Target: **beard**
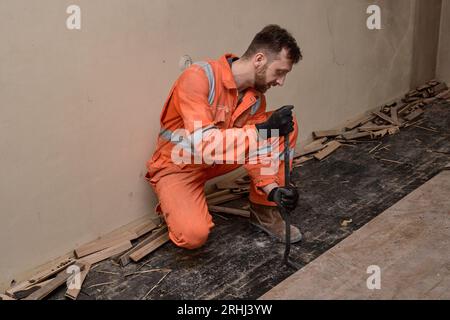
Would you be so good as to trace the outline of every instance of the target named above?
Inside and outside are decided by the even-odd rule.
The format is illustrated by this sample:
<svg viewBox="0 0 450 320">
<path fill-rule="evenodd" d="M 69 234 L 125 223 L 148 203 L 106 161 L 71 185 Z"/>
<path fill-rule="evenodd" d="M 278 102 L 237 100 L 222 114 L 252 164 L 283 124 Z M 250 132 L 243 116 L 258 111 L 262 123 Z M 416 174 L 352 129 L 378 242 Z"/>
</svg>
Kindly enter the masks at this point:
<svg viewBox="0 0 450 320">
<path fill-rule="evenodd" d="M 255 84 L 254 86 L 256 90 L 262 93 L 264 93 L 268 90 L 270 86 L 267 84 L 266 77 L 266 72 L 268 68 L 267 65 L 264 65 L 261 69 L 256 71 L 255 78 Z"/>
</svg>

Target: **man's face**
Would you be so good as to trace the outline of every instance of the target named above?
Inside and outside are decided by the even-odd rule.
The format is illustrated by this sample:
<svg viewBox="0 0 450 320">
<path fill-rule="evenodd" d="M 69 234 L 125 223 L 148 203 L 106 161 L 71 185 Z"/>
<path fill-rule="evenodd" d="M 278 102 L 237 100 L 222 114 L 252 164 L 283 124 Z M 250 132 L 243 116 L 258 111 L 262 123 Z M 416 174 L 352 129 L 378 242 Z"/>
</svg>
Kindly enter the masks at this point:
<svg viewBox="0 0 450 320">
<path fill-rule="evenodd" d="M 286 49 L 282 49 L 280 53 L 272 59 L 268 59 L 266 56 L 266 61 L 260 65 L 256 67 L 255 76 L 255 89 L 262 93 L 264 93 L 270 88 L 277 85 L 282 86 L 284 83 L 287 73 L 291 71 L 293 66 L 292 62 L 288 57 Z"/>
</svg>

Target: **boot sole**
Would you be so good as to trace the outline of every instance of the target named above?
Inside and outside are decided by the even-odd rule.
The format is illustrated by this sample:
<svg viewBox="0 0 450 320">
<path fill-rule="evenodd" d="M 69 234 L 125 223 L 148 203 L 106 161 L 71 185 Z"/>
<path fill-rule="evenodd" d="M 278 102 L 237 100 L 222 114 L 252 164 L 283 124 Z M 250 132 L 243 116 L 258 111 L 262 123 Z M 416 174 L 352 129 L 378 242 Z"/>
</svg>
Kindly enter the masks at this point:
<svg viewBox="0 0 450 320">
<path fill-rule="evenodd" d="M 258 228 L 277 240 L 282 243 L 286 243 L 285 239 L 282 239 L 261 225 L 250 221 L 251 222 L 249 223 Z M 302 240 L 303 237 L 302 236 L 301 231 L 300 234 L 298 238 L 291 239 L 291 243 L 296 243 Z"/>
</svg>

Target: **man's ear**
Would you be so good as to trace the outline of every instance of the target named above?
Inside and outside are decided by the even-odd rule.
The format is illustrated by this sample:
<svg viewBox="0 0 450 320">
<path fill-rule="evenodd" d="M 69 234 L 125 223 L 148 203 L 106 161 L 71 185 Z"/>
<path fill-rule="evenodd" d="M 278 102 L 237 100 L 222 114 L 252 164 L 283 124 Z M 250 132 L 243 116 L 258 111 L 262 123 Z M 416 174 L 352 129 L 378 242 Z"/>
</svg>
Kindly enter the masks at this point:
<svg viewBox="0 0 450 320">
<path fill-rule="evenodd" d="M 259 52 L 255 54 L 254 59 L 253 58 L 255 68 L 258 68 L 266 64 L 267 60 L 267 58 L 265 54 L 261 52 Z"/>
</svg>

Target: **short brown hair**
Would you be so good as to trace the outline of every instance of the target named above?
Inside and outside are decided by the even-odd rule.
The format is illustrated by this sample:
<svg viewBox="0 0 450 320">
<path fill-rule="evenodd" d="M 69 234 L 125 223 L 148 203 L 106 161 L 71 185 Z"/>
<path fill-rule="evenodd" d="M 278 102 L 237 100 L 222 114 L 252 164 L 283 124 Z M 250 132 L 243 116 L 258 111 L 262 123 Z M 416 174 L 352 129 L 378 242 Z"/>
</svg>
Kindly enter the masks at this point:
<svg viewBox="0 0 450 320">
<path fill-rule="evenodd" d="M 280 27 L 279 25 L 272 24 L 265 27 L 255 36 L 247 50 L 242 57 L 244 58 L 249 58 L 261 51 L 267 51 L 271 53 L 278 54 L 282 51 L 283 48 L 287 49 L 289 59 L 295 64 L 299 62 L 303 58 L 300 50 L 295 39 L 288 31 Z"/>
</svg>

